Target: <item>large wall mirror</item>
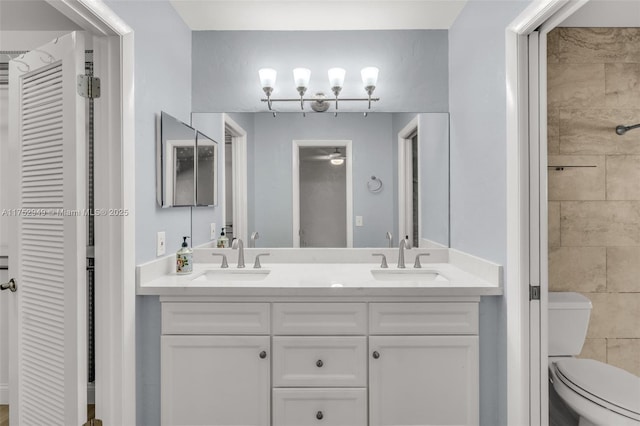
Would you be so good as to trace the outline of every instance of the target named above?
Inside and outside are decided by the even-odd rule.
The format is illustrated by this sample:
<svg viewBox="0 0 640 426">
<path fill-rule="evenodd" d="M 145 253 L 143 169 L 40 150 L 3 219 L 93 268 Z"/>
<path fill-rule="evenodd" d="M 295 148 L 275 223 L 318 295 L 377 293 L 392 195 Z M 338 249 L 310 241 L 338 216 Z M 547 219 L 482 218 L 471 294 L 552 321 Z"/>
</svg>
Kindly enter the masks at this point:
<svg viewBox="0 0 640 426">
<path fill-rule="evenodd" d="M 163 207 L 200 206 L 215 206 L 217 202 L 218 183 L 217 178 L 217 142 L 197 130 L 166 113 L 161 111 L 160 119 L 157 156 L 157 195 L 158 203 Z"/>
<path fill-rule="evenodd" d="M 258 232 L 260 237 L 254 241 L 257 247 L 397 247 L 400 238 L 409 238 L 413 246 L 436 247 L 449 245 L 449 113 L 370 113 L 342 112 L 335 118 L 333 114 L 309 113 L 304 117 L 299 113 L 278 113 L 276 117 L 266 113 L 192 113 L 192 125 L 220 134 L 213 137 L 225 139 L 225 148 L 220 150 L 219 166 L 221 178 L 218 185 L 221 196 L 219 205 L 212 209 L 193 209 L 192 226 L 195 246 L 210 240 L 209 222 L 216 222 L 218 231 L 224 225 L 229 236 L 250 239 L 251 233 Z M 246 188 L 240 192 L 234 182 L 234 167 L 243 162 L 233 155 L 242 155 L 243 150 L 233 149 L 236 139 L 225 123 L 225 117 L 234 123 L 235 131 L 243 134 L 246 156 Z M 246 235 L 234 235 L 233 209 L 246 209 Z"/>
</svg>

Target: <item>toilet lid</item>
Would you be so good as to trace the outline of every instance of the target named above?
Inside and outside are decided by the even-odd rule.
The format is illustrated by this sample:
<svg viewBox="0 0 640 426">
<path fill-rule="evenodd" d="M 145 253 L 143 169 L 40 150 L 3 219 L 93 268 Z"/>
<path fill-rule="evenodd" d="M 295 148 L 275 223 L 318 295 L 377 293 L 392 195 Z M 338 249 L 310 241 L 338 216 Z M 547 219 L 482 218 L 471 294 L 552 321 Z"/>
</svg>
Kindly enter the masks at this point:
<svg viewBox="0 0 640 426">
<path fill-rule="evenodd" d="M 571 359 L 558 360 L 554 363 L 563 377 L 576 386 L 572 387 L 584 396 L 598 403 L 605 402 L 614 407 L 609 408 L 622 414 L 636 414 L 632 417 L 640 416 L 640 378 L 622 369 L 591 359 Z"/>
</svg>

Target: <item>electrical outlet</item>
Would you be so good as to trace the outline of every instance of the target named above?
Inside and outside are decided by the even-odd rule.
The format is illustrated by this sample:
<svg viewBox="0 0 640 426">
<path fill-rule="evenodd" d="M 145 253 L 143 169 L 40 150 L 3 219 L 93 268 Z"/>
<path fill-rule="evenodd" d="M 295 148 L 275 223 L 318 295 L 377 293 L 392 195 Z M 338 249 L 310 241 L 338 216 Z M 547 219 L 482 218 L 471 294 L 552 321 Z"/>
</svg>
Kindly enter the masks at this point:
<svg viewBox="0 0 640 426">
<path fill-rule="evenodd" d="M 210 240 L 215 240 L 217 236 L 216 231 L 216 224 L 214 223 L 210 223 Z"/>
<path fill-rule="evenodd" d="M 165 233 L 166 232 L 162 231 L 157 233 L 157 256 L 161 256 L 165 254 L 166 252 L 166 238 Z"/>
<path fill-rule="evenodd" d="M 355 219 L 355 225 L 358 227 L 362 227 L 363 225 L 363 216 L 356 216 Z"/>
</svg>

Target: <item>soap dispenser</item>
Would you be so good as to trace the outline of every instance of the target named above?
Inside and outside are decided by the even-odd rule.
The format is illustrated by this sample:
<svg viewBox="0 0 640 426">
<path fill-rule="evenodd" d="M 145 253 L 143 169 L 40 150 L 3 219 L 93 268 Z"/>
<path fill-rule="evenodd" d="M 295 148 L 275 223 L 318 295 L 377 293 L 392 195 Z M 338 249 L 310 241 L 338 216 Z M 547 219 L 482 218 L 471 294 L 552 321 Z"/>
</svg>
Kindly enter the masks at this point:
<svg viewBox="0 0 640 426">
<path fill-rule="evenodd" d="M 176 256 L 176 274 L 188 274 L 192 273 L 193 269 L 192 257 L 193 251 L 188 245 L 187 240 L 188 236 L 183 237 L 183 242 L 181 248 L 177 251 Z"/>
<path fill-rule="evenodd" d="M 221 230 L 221 233 L 219 238 L 217 241 L 217 248 L 228 248 L 229 246 L 229 242 L 228 237 L 226 237 L 224 230 L 224 226 Z"/>
</svg>

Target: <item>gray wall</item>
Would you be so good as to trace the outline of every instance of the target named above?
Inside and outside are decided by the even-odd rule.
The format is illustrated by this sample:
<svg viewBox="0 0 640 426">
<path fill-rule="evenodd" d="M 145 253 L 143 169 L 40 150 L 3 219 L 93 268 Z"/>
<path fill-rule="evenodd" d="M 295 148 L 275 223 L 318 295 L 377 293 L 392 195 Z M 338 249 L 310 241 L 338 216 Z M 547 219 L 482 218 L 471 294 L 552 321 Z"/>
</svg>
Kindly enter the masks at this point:
<svg viewBox="0 0 640 426">
<path fill-rule="evenodd" d="M 300 114 L 279 114 L 275 119 L 269 114 L 255 114 L 255 181 L 254 209 L 256 213 L 255 226 L 261 236 L 261 245 L 269 247 L 292 247 L 292 140 L 352 140 L 353 158 L 353 214 L 363 216 L 364 227 L 354 227 L 354 247 L 385 247 L 384 233 L 393 228 L 393 187 L 389 184 L 379 193 L 368 193 L 366 184 L 372 174 L 387 184 L 393 181 L 393 165 L 392 161 L 393 139 L 391 131 L 392 114 L 377 113 L 365 118 L 360 114 L 342 113 L 336 119 L 332 115 L 310 114 L 305 118 Z"/>
<path fill-rule="evenodd" d="M 298 97 L 293 83 L 292 68 L 305 66 L 311 70 L 311 80 L 308 95 L 320 91 L 330 95 L 327 73 L 329 68 L 338 66 L 347 69 L 342 97 L 365 97 L 360 74 L 361 68 L 373 65 L 381 69 L 375 95 L 382 99 L 374 108 L 379 111 L 394 112 L 409 111 L 448 112 L 447 30 L 417 30 L 412 31 L 297 31 L 197 31 L 193 33 L 193 110 L 197 112 L 244 112 L 265 111 L 266 105 L 259 100 L 264 95 L 258 77 L 258 69 L 270 66 L 278 71 L 274 97 Z M 277 104 L 278 110 L 298 111 L 300 106 L 295 103 Z M 341 110 L 346 111 L 355 106 L 360 111 L 363 105 L 342 103 Z"/>
<path fill-rule="evenodd" d="M 506 95 L 505 72 L 505 28 L 529 4 L 528 0 L 493 1 L 487 0 L 472 0 L 467 4 L 449 32 L 449 82 L 451 125 L 451 247 L 506 265 Z M 505 298 L 482 298 L 480 306 L 480 425 L 506 425 L 507 418 L 506 351 L 506 311 Z M 505 292 L 509 291 L 509 283 L 505 282 Z"/>
<path fill-rule="evenodd" d="M 191 110 L 191 32 L 179 17 L 168 1 L 122 1 L 106 0 L 107 4 L 134 30 L 135 66 L 135 147 L 130 148 L 135 152 L 136 168 L 136 264 L 155 259 L 156 232 L 162 230 L 166 231 L 167 255 L 179 249 L 182 235 L 189 235 L 190 221 L 190 208 L 161 209 L 156 200 L 155 174 L 156 144 L 156 121 L 161 109 L 188 124 Z M 136 337 L 137 425 L 160 425 L 160 306 L 158 297 L 137 297 L 136 310 Z"/>
<path fill-rule="evenodd" d="M 135 184 L 136 202 L 136 264 L 156 259 L 156 232 L 166 231 L 166 254 L 178 251 L 184 235 L 190 235 L 190 208 L 162 209 L 156 201 L 156 120 L 162 110 L 184 122 L 189 123 L 191 108 L 191 32 L 177 14 L 168 1 L 116 1 L 110 0 L 106 3 L 134 30 L 135 62 L 135 138 L 136 180 Z"/>
<path fill-rule="evenodd" d="M 419 114 L 419 133 L 418 138 L 420 174 L 421 222 L 422 228 L 420 232 L 421 237 L 449 247 L 449 144 L 443 144 L 442 140 L 449 140 L 449 113 L 439 114 Z"/>
</svg>

